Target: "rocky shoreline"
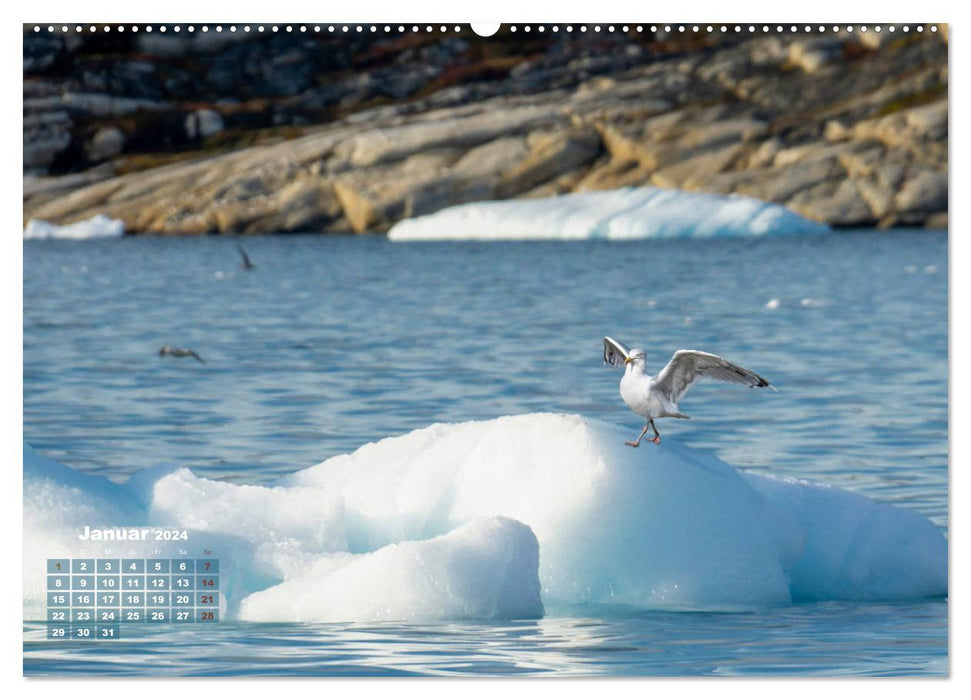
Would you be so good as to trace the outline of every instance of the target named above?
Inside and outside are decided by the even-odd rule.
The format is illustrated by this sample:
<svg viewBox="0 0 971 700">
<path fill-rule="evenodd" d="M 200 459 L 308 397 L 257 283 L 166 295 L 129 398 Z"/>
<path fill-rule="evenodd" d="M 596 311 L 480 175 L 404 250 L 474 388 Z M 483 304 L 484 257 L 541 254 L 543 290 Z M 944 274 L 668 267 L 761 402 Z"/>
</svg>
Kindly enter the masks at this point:
<svg viewBox="0 0 971 700">
<path fill-rule="evenodd" d="M 459 36 L 196 36 L 111 34 L 111 38 L 36 34 L 24 27 L 24 218 L 66 224 L 101 214 L 124 221 L 127 231 L 166 234 L 385 231 L 397 221 L 459 203 L 644 185 L 759 197 L 836 227 L 948 226 L 947 31 L 757 35 L 606 34 L 477 37 L 466 29 Z"/>
</svg>

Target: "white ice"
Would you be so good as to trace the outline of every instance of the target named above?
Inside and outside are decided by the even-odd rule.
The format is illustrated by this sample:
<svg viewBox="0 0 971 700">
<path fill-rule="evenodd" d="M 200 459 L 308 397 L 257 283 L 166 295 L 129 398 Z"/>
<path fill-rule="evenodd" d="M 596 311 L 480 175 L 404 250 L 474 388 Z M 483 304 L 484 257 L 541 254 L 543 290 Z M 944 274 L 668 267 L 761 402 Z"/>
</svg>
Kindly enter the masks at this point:
<svg viewBox="0 0 971 700">
<path fill-rule="evenodd" d="M 89 219 L 65 225 L 57 225 L 41 220 L 30 219 L 22 235 L 24 239 L 82 239 L 120 237 L 124 235 L 125 226 L 123 221 L 109 218 L 101 213 Z"/>
<path fill-rule="evenodd" d="M 541 617 L 543 611 L 537 574 L 538 543 L 530 528 L 518 521 L 502 517 L 480 517 L 432 539 L 391 544 L 367 554 L 321 557 L 307 570 L 278 585 L 246 597 L 241 603 L 239 617 L 244 620 L 322 622 L 358 620 L 503 619 Z"/>
<path fill-rule="evenodd" d="M 544 198 L 478 202 L 449 207 L 432 214 L 400 221 L 390 229 L 389 239 L 399 241 L 468 240 L 623 239 L 734 236 L 756 236 L 786 234 L 824 233 L 829 230 L 826 225 L 809 220 L 782 206 L 745 196 L 690 192 L 648 186 L 601 191 L 576 193 Z"/>
<path fill-rule="evenodd" d="M 846 491 L 796 480 L 747 474 L 672 439 L 633 450 L 622 444 L 631 431 L 574 415 L 530 414 L 485 421 L 437 425 L 367 445 L 266 486 L 236 485 L 198 477 L 186 469 L 166 468 L 139 474 L 127 485 L 117 485 L 49 462 L 25 446 L 25 616 L 43 615 L 43 557 L 73 555 L 80 526 L 151 523 L 189 528 L 197 542 L 211 544 L 226 563 L 221 573 L 227 616 L 256 620 L 307 621 L 529 617 L 541 614 L 542 604 L 619 603 L 645 608 L 725 610 L 809 600 L 902 600 L 947 594 L 947 543 L 939 529 L 919 514 Z"/>
</svg>

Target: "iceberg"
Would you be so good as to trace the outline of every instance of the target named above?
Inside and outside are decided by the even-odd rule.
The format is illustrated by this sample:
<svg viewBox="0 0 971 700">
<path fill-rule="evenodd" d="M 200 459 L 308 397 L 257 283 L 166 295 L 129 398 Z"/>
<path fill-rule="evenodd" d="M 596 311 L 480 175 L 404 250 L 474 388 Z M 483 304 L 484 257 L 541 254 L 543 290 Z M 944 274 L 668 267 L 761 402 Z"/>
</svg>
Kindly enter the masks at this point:
<svg viewBox="0 0 971 700">
<path fill-rule="evenodd" d="M 626 430 L 576 415 L 528 414 L 454 424 L 439 424 L 372 443 L 266 485 L 231 484 L 199 477 L 183 467 L 171 466 L 141 472 L 124 485 L 79 473 L 24 448 L 24 613 L 27 620 L 44 616 L 44 574 L 32 556 L 72 556 L 82 527 L 144 525 L 189 528 L 193 539 L 220 553 L 224 617 L 262 621 L 350 621 L 537 617 L 545 607 L 607 602 L 648 609 L 736 610 L 814 600 L 906 600 L 947 595 L 947 542 L 942 532 L 923 515 L 842 490 L 805 481 L 744 473 L 709 454 L 667 439 L 661 445 L 635 451 L 625 446 Z M 105 544 L 86 542 L 90 555 Z"/>
<path fill-rule="evenodd" d="M 816 234 L 829 231 L 828 226 L 805 218 L 780 205 L 745 196 L 690 192 L 648 186 L 568 194 L 543 198 L 469 203 L 446 208 L 432 214 L 400 221 L 389 230 L 388 238 L 395 241 L 604 239 L 619 240 L 655 238 Z"/>
<path fill-rule="evenodd" d="M 124 235 L 125 225 L 123 221 L 100 214 L 89 219 L 65 225 L 57 225 L 46 221 L 30 219 L 23 233 L 23 239 L 71 239 L 78 240 L 83 239 L 120 237 Z"/>
<path fill-rule="evenodd" d="M 428 540 L 387 545 L 370 554 L 320 558 L 307 572 L 241 600 L 239 619 L 254 621 L 282 621 L 321 622 L 451 619 L 516 619 L 541 617 L 543 613 L 537 569 L 538 543 L 530 528 L 512 519 L 500 517 L 474 519 L 446 534 Z"/>
</svg>

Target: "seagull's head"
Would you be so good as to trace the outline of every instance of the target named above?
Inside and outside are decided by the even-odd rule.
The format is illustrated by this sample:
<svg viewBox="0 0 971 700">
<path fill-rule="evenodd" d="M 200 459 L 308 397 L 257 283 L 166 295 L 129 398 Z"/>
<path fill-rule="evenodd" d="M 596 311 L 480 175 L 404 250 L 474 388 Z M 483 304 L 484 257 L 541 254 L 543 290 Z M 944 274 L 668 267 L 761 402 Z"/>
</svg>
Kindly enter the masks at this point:
<svg viewBox="0 0 971 700">
<path fill-rule="evenodd" d="M 628 356 L 625 360 L 625 365 L 643 368 L 646 362 L 646 353 L 644 349 L 640 348 L 635 348 L 630 351 Z"/>
</svg>

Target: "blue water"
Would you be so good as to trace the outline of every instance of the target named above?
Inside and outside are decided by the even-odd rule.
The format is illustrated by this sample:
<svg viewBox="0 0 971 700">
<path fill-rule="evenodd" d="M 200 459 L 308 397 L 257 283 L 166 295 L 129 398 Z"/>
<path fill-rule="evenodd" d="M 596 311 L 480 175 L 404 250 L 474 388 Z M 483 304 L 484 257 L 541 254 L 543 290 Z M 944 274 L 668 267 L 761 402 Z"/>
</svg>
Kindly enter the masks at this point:
<svg viewBox="0 0 971 700">
<path fill-rule="evenodd" d="M 713 351 L 757 371 L 780 388 L 776 395 L 702 383 L 681 404 L 694 420 L 658 423 L 661 432 L 743 468 L 825 482 L 921 512 L 947 533 L 947 238 L 943 233 L 894 231 L 761 240 L 393 244 L 381 237 L 260 237 L 243 242 L 258 268 L 240 270 L 234 240 L 215 238 L 131 238 L 97 241 L 33 241 L 24 243 L 24 433 L 37 450 L 66 464 L 120 480 L 156 463 L 176 462 L 208 477 L 251 483 L 267 482 L 368 442 L 439 422 L 537 411 L 573 412 L 630 426 L 632 438 L 641 426 L 617 396 L 618 373 L 602 367 L 600 339 L 604 333 L 647 348 L 649 369 L 657 369 L 681 346 Z M 26 674 L 455 674 L 668 675 L 731 674 L 943 674 L 947 672 L 947 603 L 936 600 L 904 604 L 831 602 L 736 614 L 650 612 L 611 608 L 553 609 L 542 621 L 413 625 L 262 625 L 230 623 L 203 629 L 125 628 L 125 640 L 104 645 L 46 641 L 39 625 L 24 626 Z M 157 356 L 164 343 L 194 348 L 207 362 Z"/>
</svg>

